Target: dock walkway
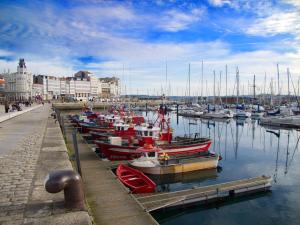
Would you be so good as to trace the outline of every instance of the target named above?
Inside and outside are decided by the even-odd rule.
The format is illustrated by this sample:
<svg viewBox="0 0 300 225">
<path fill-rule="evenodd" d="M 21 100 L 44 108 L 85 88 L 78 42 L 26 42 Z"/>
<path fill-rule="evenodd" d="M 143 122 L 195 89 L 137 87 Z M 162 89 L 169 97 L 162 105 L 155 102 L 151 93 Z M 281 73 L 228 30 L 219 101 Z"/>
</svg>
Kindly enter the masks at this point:
<svg viewBox="0 0 300 225">
<path fill-rule="evenodd" d="M 271 186 L 271 177 L 265 176 L 260 176 L 252 178 L 233 181 L 219 184 L 179 191 L 174 192 L 158 193 L 149 194 L 143 195 L 139 194 L 135 195 L 137 201 L 141 204 L 145 211 L 149 212 L 160 209 L 165 208 L 183 205 L 191 204 L 196 202 L 198 203 L 212 201 L 222 198 L 230 196 L 240 195 L 251 192 L 260 190 L 263 191 L 268 190 Z"/>
</svg>

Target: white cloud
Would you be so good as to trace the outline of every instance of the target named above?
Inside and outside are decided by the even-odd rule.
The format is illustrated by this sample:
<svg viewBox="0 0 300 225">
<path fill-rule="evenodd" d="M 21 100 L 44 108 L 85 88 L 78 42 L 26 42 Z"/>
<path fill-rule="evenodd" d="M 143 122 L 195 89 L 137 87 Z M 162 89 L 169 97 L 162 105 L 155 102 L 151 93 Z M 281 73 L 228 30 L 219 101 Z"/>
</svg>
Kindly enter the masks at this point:
<svg viewBox="0 0 300 225">
<path fill-rule="evenodd" d="M 195 8 L 188 12 L 189 13 L 179 11 L 177 10 L 171 10 L 164 12 L 162 16 L 158 18 L 156 22 L 157 26 L 157 27 L 170 32 L 175 32 L 186 29 L 191 25 L 201 20 L 202 17 L 205 12 L 205 8 Z"/>
<path fill-rule="evenodd" d="M 208 0 L 208 2 L 212 5 L 216 7 L 221 7 L 225 5 L 231 5 L 231 1 L 229 0 Z"/>
<path fill-rule="evenodd" d="M 201 70 L 201 60 L 204 59 L 204 66 L 205 78 L 208 82 L 210 95 L 212 93 L 212 71 L 216 70 L 218 75 L 222 69 L 224 75 L 225 64 L 229 64 L 230 88 L 233 89 L 235 67 L 239 66 L 241 74 L 241 82 L 247 83 L 251 79 L 253 74 L 257 74 L 257 80 L 261 83 L 266 70 L 268 78 L 276 74 L 276 63 L 279 62 L 282 74 L 285 73 L 286 67 L 290 67 L 292 74 L 298 76 L 300 72 L 299 62 L 300 58 L 299 43 L 291 41 L 286 43 L 280 42 L 280 46 L 293 46 L 294 52 L 277 54 L 273 47 L 266 47 L 267 50 L 259 50 L 248 52 L 236 53 L 232 52 L 230 44 L 219 40 L 209 41 L 175 42 L 170 41 L 144 40 L 138 36 L 148 29 L 158 29 L 170 32 L 174 32 L 184 30 L 201 21 L 206 14 L 205 8 L 194 8 L 189 11 L 181 11 L 179 8 L 160 12 L 155 15 L 149 13 L 143 14 L 127 6 L 122 5 L 117 7 L 109 6 L 92 8 L 85 6 L 68 11 L 64 13 L 51 7 L 47 8 L 47 12 L 33 13 L 24 8 L 7 10 L 7 17 L 10 11 L 15 11 L 18 16 L 10 15 L 8 23 L 0 29 L 1 35 L 6 35 L 8 40 L 19 40 L 20 36 L 25 43 L 20 43 L 20 49 L 13 52 L 0 49 L 0 56 L 11 56 L 17 58 L 25 58 L 28 69 L 34 73 L 39 73 L 66 76 L 72 75 L 77 68 L 88 68 L 97 75 L 117 75 L 122 78 L 124 64 L 125 68 L 123 81 L 132 92 L 136 91 L 134 87 L 139 87 L 140 90 L 153 89 L 159 90 L 164 81 L 165 71 L 165 62 L 168 61 L 168 72 L 173 90 L 185 90 L 188 70 L 188 62 L 192 67 L 192 93 L 199 91 L 199 82 Z M 295 30 L 299 30 L 297 13 L 293 11 L 277 13 L 266 13 L 266 9 L 244 32 L 254 35 L 274 35 L 280 33 L 289 33 L 296 34 Z M 81 64 L 76 58 L 82 56 L 92 56 L 106 59 L 106 61 L 97 63 Z M 8 61 L 0 60 L 0 70 L 9 68 L 12 72 L 16 70 L 17 61 Z M 231 1 L 214 1 L 215 4 L 225 4 L 229 5 Z M 38 15 L 44 15 L 44 20 Z M 13 30 L 15 23 L 18 27 Z M 138 34 L 133 33 L 136 28 Z M 251 9 L 250 5 L 244 7 Z"/>
<path fill-rule="evenodd" d="M 34 74 L 43 74 L 59 76 L 72 76 L 75 72 L 75 71 L 72 67 L 72 65 L 65 62 L 48 59 L 49 60 L 38 60 L 34 59 L 34 60 L 29 57 L 25 57 L 25 61 L 28 71 Z M 4 72 L 5 71 L 15 72 L 17 70 L 18 60 L 11 61 L 1 60 L 0 61 L 0 66 L 1 70 L 0 73 Z M 20 55 L 20 58 L 24 57 Z"/>
<path fill-rule="evenodd" d="M 252 35 L 265 36 L 271 36 L 284 33 L 295 34 L 296 36 L 300 36 L 300 13 L 298 12 L 278 12 L 269 16 L 255 20 L 253 24 L 248 28 L 246 30 L 247 33 Z"/>
</svg>

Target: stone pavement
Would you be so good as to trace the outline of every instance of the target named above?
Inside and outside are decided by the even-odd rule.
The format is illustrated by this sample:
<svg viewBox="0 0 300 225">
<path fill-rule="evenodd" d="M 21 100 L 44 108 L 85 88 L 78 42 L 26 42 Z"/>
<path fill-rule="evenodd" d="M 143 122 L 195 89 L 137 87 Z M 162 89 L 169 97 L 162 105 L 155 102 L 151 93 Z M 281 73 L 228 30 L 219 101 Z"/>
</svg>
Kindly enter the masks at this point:
<svg viewBox="0 0 300 225">
<path fill-rule="evenodd" d="M 7 121 L 0 124 L 0 217 L 0 225 L 13 225 L 24 224 L 28 225 L 41 224 L 91 224 L 90 219 L 87 212 L 69 212 L 64 209 L 63 204 L 63 193 L 55 194 L 50 194 L 45 191 L 43 184 L 46 174 L 50 171 L 57 169 L 71 169 L 72 167 L 69 160 L 65 144 L 58 125 L 52 118 L 49 118 L 49 104 Z"/>
</svg>

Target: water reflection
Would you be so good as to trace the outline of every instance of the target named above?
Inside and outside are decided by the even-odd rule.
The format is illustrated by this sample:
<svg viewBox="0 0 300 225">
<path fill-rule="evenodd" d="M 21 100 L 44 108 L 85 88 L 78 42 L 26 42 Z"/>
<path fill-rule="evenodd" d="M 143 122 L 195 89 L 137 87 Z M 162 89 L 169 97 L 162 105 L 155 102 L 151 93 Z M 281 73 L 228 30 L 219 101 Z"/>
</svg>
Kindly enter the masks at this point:
<svg viewBox="0 0 300 225">
<path fill-rule="evenodd" d="M 194 185 L 192 187 L 201 186 L 202 181 L 203 182 L 206 180 L 215 180 L 217 177 L 220 170 L 214 169 L 208 169 L 210 170 L 196 171 L 185 173 L 174 174 L 156 175 L 147 175 L 158 185 L 157 187 L 157 191 L 159 192 L 172 191 L 176 190 L 176 187 L 183 187 L 181 186 L 186 184 L 190 185 Z"/>
<path fill-rule="evenodd" d="M 263 174 L 272 176 L 274 180 L 272 190 L 272 194 L 266 197 L 254 198 L 249 201 L 238 202 L 218 209 L 195 210 L 191 212 L 188 209 L 179 215 L 175 211 L 172 218 L 172 212 L 163 213 L 158 216 L 159 222 L 163 224 L 181 224 L 188 220 L 190 224 L 239 224 L 236 220 L 246 224 L 251 224 L 259 222 L 262 224 L 274 224 L 274 220 L 277 224 L 293 224 L 293 221 L 300 221 L 300 215 L 296 213 L 287 216 L 277 212 L 285 207 L 284 213 L 292 206 L 300 210 L 300 181 L 299 177 L 300 173 L 300 157 L 298 152 L 299 146 L 299 131 L 295 130 L 261 126 L 258 120 L 246 119 L 232 120 L 215 120 L 191 119 L 180 117 L 178 125 L 176 123 L 176 115 L 171 114 L 172 125 L 175 131 L 175 135 L 192 135 L 197 132 L 202 136 L 210 137 L 213 141 L 210 150 L 221 154 L 223 160 L 219 162 L 222 167 L 222 172 L 212 179 L 203 179 L 194 177 L 193 181 L 186 180 L 182 182 L 169 183 L 166 190 L 178 190 L 228 181 L 262 175 Z M 242 207 L 247 208 L 247 212 L 241 216 L 242 220 L 237 217 Z M 211 220 L 217 217 L 223 220 Z M 259 219 L 264 216 L 264 220 Z"/>
<path fill-rule="evenodd" d="M 179 123 L 176 125 L 176 114 L 170 114 L 172 125 L 176 135 L 192 135 L 197 132 L 201 136 L 210 137 L 214 142 L 209 150 L 221 153 L 223 160 L 219 162 L 222 167 L 222 172 L 215 172 L 215 175 L 209 176 L 202 176 L 196 173 L 177 177 L 172 177 L 165 180 L 157 180 L 164 186 L 165 190 L 180 190 L 194 187 L 195 186 L 202 186 L 265 174 L 273 177 L 274 181 L 272 189 L 272 194 L 253 196 L 228 202 L 221 207 L 217 205 L 198 207 L 191 209 L 180 209 L 180 211 L 165 211 L 154 214 L 160 223 L 165 225 L 194 224 L 217 224 L 224 225 L 241 224 L 245 225 L 260 224 L 278 224 L 282 225 L 299 224 L 300 218 L 300 178 L 299 131 L 295 130 L 270 127 L 260 125 L 258 120 L 253 120 L 249 119 L 245 120 L 209 120 L 191 119 L 179 117 Z M 152 113 L 148 113 L 147 120 L 153 120 L 156 116 Z"/>
</svg>

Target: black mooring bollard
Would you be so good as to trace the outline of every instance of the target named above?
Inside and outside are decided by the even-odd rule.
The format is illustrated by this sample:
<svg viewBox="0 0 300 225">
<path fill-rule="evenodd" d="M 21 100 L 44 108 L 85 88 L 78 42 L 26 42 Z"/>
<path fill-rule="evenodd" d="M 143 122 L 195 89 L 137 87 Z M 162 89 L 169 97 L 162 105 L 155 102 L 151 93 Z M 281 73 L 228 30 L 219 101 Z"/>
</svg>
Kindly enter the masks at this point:
<svg viewBox="0 0 300 225">
<path fill-rule="evenodd" d="M 84 194 L 82 181 L 80 175 L 72 170 L 56 170 L 58 171 L 51 172 L 48 174 L 45 180 L 45 184 L 44 185 L 47 192 L 52 193 L 57 193 L 63 190 L 64 192 L 65 203 L 65 207 L 68 209 L 75 210 L 85 210 L 84 201 Z"/>
</svg>

